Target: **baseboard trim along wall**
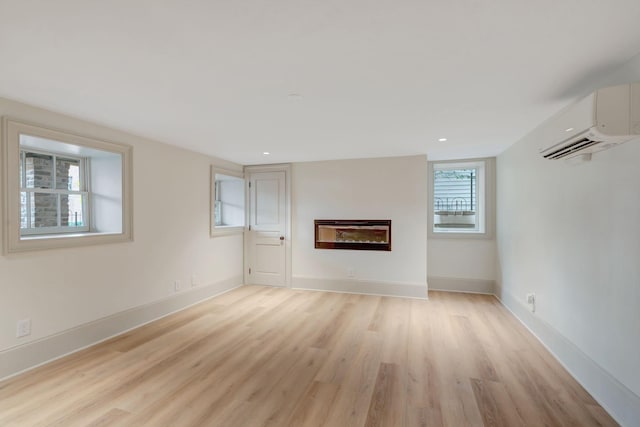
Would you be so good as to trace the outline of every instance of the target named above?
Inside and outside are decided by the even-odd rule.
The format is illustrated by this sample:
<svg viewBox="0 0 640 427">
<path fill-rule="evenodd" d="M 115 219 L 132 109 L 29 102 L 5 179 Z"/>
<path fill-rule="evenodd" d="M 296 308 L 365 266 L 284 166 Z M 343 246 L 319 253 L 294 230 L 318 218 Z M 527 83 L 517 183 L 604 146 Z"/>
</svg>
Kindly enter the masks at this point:
<svg viewBox="0 0 640 427">
<path fill-rule="evenodd" d="M 5 379 L 93 345 L 193 305 L 231 290 L 242 285 L 243 281 L 242 276 L 237 276 L 206 286 L 202 286 L 188 290 L 154 302 L 129 309 L 67 330 L 47 337 L 5 350 L 0 352 L 0 380 Z"/>
<path fill-rule="evenodd" d="M 427 284 L 419 284 L 388 282 L 375 281 L 355 279 L 328 279 L 294 276 L 292 279 L 292 288 L 299 289 L 338 292 L 386 296 L 392 296 L 425 299 L 427 299 Z"/>
<path fill-rule="evenodd" d="M 486 279 L 452 278 L 454 277 L 439 277 L 429 276 L 427 280 L 429 286 L 429 290 L 437 290 L 455 292 L 462 292 L 488 294 L 494 295 L 495 291 L 495 281 Z"/>
<path fill-rule="evenodd" d="M 503 291 L 501 296 L 496 296 L 500 301 L 550 352 L 563 366 L 595 399 L 621 426 L 636 426 L 640 416 L 640 397 L 620 382 L 549 324 L 530 312 L 526 306 L 510 294 Z"/>
</svg>

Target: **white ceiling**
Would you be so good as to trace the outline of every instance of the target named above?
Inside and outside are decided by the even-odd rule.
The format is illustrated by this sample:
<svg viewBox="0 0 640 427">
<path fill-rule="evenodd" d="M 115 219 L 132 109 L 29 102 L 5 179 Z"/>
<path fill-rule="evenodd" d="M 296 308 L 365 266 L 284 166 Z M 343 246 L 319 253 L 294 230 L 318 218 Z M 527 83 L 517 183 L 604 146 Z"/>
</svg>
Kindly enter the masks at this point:
<svg viewBox="0 0 640 427">
<path fill-rule="evenodd" d="M 599 78 L 640 52 L 640 1 L 636 0 L 264 0 L 56 0 L 0 0 L 0 95 L 244 164 L 426 154 L 435 159 L 496 155 L 570 101 L 592 90 Z"/>
</svg>

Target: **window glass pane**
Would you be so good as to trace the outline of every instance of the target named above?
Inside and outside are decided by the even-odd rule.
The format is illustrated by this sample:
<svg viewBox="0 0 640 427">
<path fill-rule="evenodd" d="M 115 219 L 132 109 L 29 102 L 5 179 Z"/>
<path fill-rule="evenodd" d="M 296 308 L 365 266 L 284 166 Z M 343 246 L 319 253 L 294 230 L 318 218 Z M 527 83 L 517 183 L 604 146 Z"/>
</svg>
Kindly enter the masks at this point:
<svg viewBox="0 0 640 427">
<path fill-rule="evenodd" d="M 31 208 L 30 216 L 31 218 L 31 228 L 50 227 L 58 227 L 57 211 L 58 212 L 57 206 L 58 198 L 56 194 L 32 192 L 34 193 L 29 193 Z"/>
<path fill-rule="evenodd" d="M 25 172 L 23 167 L 24 163 L 24 152 L 21 151 L 20 154 L 19 172 L 20 174 L 20 187 L 23 188 L 25 187 L 25 183 L 24 174 Z M 26 198 L 26 193 L 25 196 Z"/>
<path fill-rule="evenodd" d="M 53 181 L 53 156 L 26 152 L 25 155 L 25 162 L 26 188 L 33 188 L 52 189 Z"/>
<path fill-rule="evenodd" d="M 67 159 L 58 157 L 56 160 L 56 189 L 63 190 L 80 191 L 80 162 L 76 159 Z"/>
<path fill-rule="evenodd" d="M 221 212 L 222 202 L 218 200 L 216 200 L 214 206 L 214 211 L 215 225 L 220 226 L 218 225 L 222 225 L 222 214 Z"/>
<path fill-rule="evenodd" d="M 434 210 L 434 229 L 476 229 L 477 225 L 476 221 L 477 217 L 476 213 L 477 205 L 476 195 L 477 179 L 477 168 L 464 169 L 446 169 L 434 171 L 434 198 L 433 202 Z"/>
<path fill-rule="evenodd" d="M 27 199 L 27 193 L 25 192 L 21 192 L 20 194 L 21 206 L 20 213 L 21 211 L 20 220 L 20 228 L 22 229 L 27 228 L 28 224 L 28 220 Z"/>
<path fill-rule="evenodd" d="M 72 195 L 62 194 L 60 198 L 61 226 L 64 227 L 84 227 L 83 214 L 83 194 L 70 194 Z"/>
</svg>

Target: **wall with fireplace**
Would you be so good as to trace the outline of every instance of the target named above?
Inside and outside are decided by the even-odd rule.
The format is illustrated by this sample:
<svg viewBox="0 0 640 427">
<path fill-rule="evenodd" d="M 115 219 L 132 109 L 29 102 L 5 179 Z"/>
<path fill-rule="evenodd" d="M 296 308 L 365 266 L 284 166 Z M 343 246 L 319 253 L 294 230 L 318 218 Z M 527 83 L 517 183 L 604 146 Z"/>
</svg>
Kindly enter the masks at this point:
<svg viewBox="0 0 640 427">
<path fill-rule="evenodd" d="M 425 156 L 347 160 L 298 163 L 292 165 L 292 265 L 293 287 L 301 288 L 426 297 L 427 254 L 427 160 Z M 391 251 L 379 251 L 336 249 L 316 249 L 314 242 L 314 221 L 318 219 L 392 220 Z"/>
</svg>

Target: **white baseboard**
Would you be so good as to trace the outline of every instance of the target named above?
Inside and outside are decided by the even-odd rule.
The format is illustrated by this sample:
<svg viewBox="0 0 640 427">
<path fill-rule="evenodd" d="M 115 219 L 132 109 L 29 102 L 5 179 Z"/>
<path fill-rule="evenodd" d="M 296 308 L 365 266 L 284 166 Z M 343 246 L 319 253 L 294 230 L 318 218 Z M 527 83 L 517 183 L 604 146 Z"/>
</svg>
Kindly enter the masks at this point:
<svg viewBox="0 0 640 427">
<path fill-rule="evenodd" d="M 501 298 L 497 297 L 500 301 L 547 349 L 559 362 L 594 398 L 621 426 L 637 426 L 640 419 L 640 397 L 620 382 L 549 324 L 530 312 L 526 306 L 510 294 L 503 291 Z"/>
<path fill-rule="evenodd" d="M 50 336 L 8 349 L 0 351 L 0 380 L 17 375 L 23 372 L 91 346 L 120 334 L 188 307 L 242 285 L 243 281 L 242 275 L 218 282 L 212 285 L 196 287 L 161 300 L 126 310 L 61 332 Z"/>
<path fill-rule="evenodd" d="M 355 279 L 328 279 L 294 276 L 292 279 L 292 287 L 296 289 L 300 289 L 337 292 L 374 295 L 385 296 L 392 296 L 425 299 L 428 299 L 427 290 L 427 285 L 404 283 L 374 281 Z"/>
<path fill-rule="evenodd" d="M 495 280 L 479 279 L 456 278 L 448 277 L 429 276 L 427 280 L 429 286 L 429 290 L 438 290 L 454 292 L 479 293 L 484 294 L 489 294 L 493 295 L 495 291 Z"/>
</svg>

